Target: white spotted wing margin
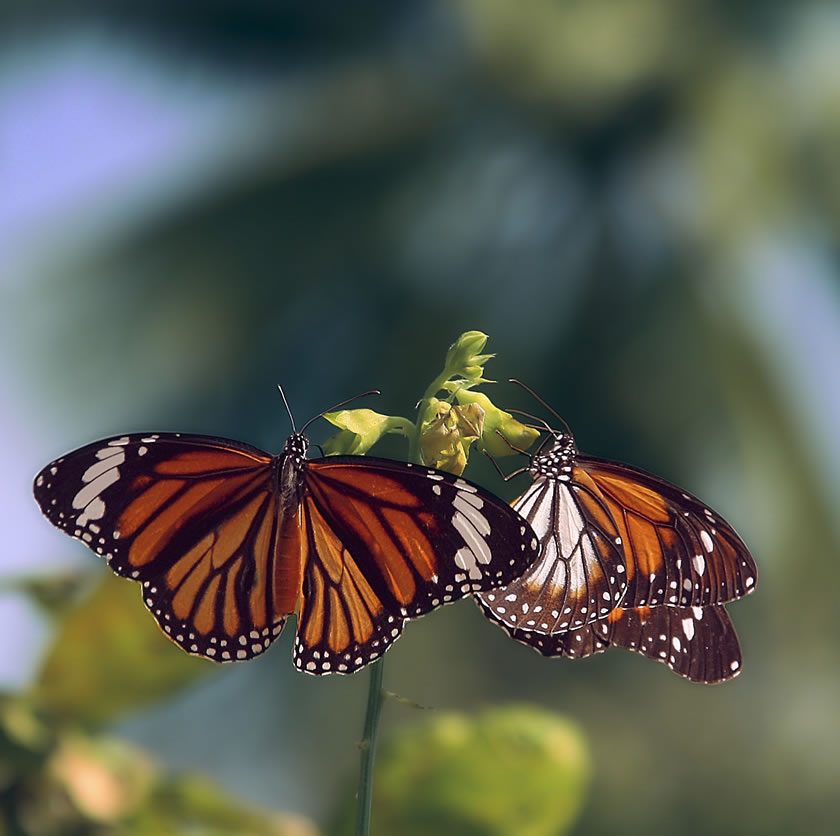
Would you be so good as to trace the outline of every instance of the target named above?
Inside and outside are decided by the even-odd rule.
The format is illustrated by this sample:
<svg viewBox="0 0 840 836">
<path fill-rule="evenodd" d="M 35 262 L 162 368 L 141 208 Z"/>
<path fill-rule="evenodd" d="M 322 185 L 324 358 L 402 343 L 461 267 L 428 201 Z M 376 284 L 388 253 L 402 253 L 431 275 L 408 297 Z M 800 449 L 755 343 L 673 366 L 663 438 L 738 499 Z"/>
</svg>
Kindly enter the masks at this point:
<svg viewBox="0 0 840 836">
<path fill-rule="evenodd" d="M 295 664 L 308 674 L 351 673 L 381 655 L 400 635 L 405 621 L 475 592 L 509 583 L 534 561 L 539 547 L 535 534 L 513 509 L 480 487 L 440 471 L 388 460 L 354 456 L 306 460 L 307 439 L 294 433 L 277 457 L 230 439 L 178 434 L 147 433 L 104 439 L 76 450 L 47 465 L 35 478 L 34 497 L 50 522 L 106 559 L 112 571 L 142 584 L 142 599 L 168 637 L 188 652 L 219 662 L 247 660 L 263 652 L 281 632 L 287 616 L 298 611 Z"/>
<path fill-rule="evenodd" d="M 608 617 L 572 631 L 548 635 L 510 628 L 503 623 L 497 622 L 513 639 L 532 648 L 547 657 L 564 657 L 579 659 L 605 652 L 609 647 L 621 647 L 661 663 L 680 676 L 692 682 L 704 684 L 718 684 L 733 678 L 741 672 L 742 660 L 740 644 L 733 624 L 723 605 L 703 607 L 668 607 L 616 609 Z"/>
<path fill-rule="evenodd" d="M 727 603 L 753 593 L 757 578 L 756 564 L 746 544 L 729 523 L 698 498 L 666 481 L 635 467 L 588 456 L 578 456 L 573 473 L 579 500 L 591 517 L 603 511 L 619 526 L 627 561 L 628 590 L 622 601 L 623 608 L 649 606 L 707 606 Z"/>
<path fill-rule="evenodd" d="M 533 456 L 529 469 L 534 483 L 513 505 L 533 527 L 541 543 L 540 559 L 519 579 L 506 587 L 479 596 L 488 616 L 509 626 L 550 634 L 567 631 L 601 619 L 614 608 L 707 606 L 727 603 L 754 591 L 757 573 L 755 563 L 744 542 L 726 521 L 697 498 L 656 477 L 629 466 L 577 454 L 572 437 L 558 432 L 549 451 Z"/>
<path fill-rule="evenodd" d="M 308 462 L 306 483 L 305 524 L 310 556 L 303 584 L 302 601 L 294 661 L 299 670 L 310 673 L 351 673 L 381 656 L 400 636 L 406 621 L 480 591 L 507 584 L 532 563 L 538 551 L 538 542 L 530 526 L 507 504 L 468 480 L 426 467 L 373 457 L 333 456 Z"/>
</svg>

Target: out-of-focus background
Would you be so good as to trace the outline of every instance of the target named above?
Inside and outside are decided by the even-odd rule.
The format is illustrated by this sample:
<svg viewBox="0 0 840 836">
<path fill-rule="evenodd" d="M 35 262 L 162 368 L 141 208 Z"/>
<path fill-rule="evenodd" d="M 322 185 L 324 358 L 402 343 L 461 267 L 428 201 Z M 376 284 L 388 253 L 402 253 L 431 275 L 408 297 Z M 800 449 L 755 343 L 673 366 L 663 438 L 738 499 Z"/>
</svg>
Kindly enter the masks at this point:
<svg viewBox="0 0 840 836">
<path fill-rule="evenodd" d="M 0 557 L 0 683 L 4 692 L 2 810 L 30 805 L 18 832 L 50 831 L 31 799 L 38 751 L 52 782 L 66 777 L 63 799 L 105 822 L 112 811 L 73 768 L 99 775 L 108 801 L 127 803 L 79 745 L 67 749 L 66 724 L 136 746 L 156 769 L 206 777 L 245 807 L 296 815 L 291 828 L 328 828 L 353 785 L 368 676 L 311 678 L 293 672 L 289 630 L 269 653 L 249 664 L 219 668 L 187 658 L 156 632 L 132 585 L 114 580 L 103 603 L 104 566 L 41 519 L 30 493 L 31 477 L 49 459 L 100 436 L 135 430 L 174 430 L 231 436 L 276 452 L 290 429 L 274 383 L 283 383 L 299 421 L 374 385 L 385 392 L 373 408 L 407 416 L 459 332 L 477 328 L 491 335 L 491 378 L 522 377 L 568 420 L 583 451 L 640 465 L 697 493 L 728 518 L 752 547 L 761 573 L 756 594 L 729 607 L 743 644 L 744 674 L 719 688 L 688 684 L 651 661 L 618 650 L 580 662 L 548 660 L 508 640 L 466 601 L 413 622 L 387 657 L 386 686 L 411 701 L 472 716 L 485 705 L 530 704 L 565 716 L 585 742 L 592 774 L 572 833 L 834 833 L 840 813 L 840 648 L 836 614 L 840 571 L 840 257 L 840 10 L 835 2 L 674 2 L 670 0 L 359 2 L 339 12 L 308 2 L 77 3 L 9 3 L 0 8 L 0 493 L 5 520 Z M 386 740 L 428 718 L 420 709 L 389 701 L 383 731 Z M 118 666 L 130 645 L 133 614 L 149 631 L 143 665 Z M 510 500 L 524 483 L 503 484 L 484 462 L 471 462 L 467 474 Z M 499 384 L 490 392 L 499 405 L 538 408 L 512 386 Z M 323 421 L 310 432 L 317 443 L 330 433 Z"/>
</svg>

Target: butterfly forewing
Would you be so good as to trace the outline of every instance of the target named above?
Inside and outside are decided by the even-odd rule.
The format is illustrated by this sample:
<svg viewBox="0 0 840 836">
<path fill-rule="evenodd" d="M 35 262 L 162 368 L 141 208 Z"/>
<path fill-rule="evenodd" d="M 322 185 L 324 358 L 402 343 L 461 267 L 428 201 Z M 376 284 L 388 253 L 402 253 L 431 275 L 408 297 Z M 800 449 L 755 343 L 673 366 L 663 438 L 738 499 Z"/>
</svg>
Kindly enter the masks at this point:
<svg viewBox="0 0 840 836">
<path fill-rule="evenodd" d="M 465 480 L 436 470 L 368 457 L 331 457 L 311 462 L 307 467 L 305 511 L 310 544 L 294 663 L 304 670 L 350 672 L 378 657 L 401 633 L 404 621 L 480 590 L 489 589 L 511 580 L 533 561 L 539 547 L 532 531 L 505 503 Z"/>
<path fill-rule="evenodd" d="M 308 462 L 306 437 L 294 433 L 279 457 L 228 439 L 172 434 L 141 434 L 108 439 L 81 448 L 51 463 L 35 479 L 35 497 L 49 521 L 107 559 L 114 572 L 142 583 L 143 600 L 167 635 L 187 651 L 219 662 L 249 659 L 265 650 L 282 629 L 288 615 L 298 611 L 295 665 L 309 673 L 350 673 L 379 656 L 399 636 L 405 621 L 465 595 L 510 581 L 534 560 L 539 545 L 532 531 L 505 503 L 466 481 L 437 471 L 380 459 L 342 456 Z"/>
<path fill-rule="evenodd" d="M 540 477 L 514 504 L 514 508 L 531 524 L 540 542 L 540 558 L 517 579 L 500 589 L 479 596 L 486 609 L 506 624 L 548 633 L 575 628 L 607 614 L 622 600 L 626 587 L 626 574 L 616 526 L 608 518 L 589 520 L 575 501 L 566 482 Z"/>
<path fill-rule="evenodd" d="M 744 596 L 754 589 L 757 572 L 754 561 L 746 545 L 728 523 L 698 499 L 668 483 L 635 468 L 589 457 L 578 457 L 574 472 L 574 483 L 581 508 L 590 519 L 600 516 L 605 509 L 619 530 L 625 555 L 628 589 L 621 603 L 624 608 L 646 606 L 705 606 L 724 603 Z"/>
<path fill-rule="evenodd" d="M 142 583 L 142 599 L 167 635 L 189 652 L 219 661 L 248 659 L 266 649 L 296 604 L 300 570 L 298 560 L 284 563 L 287 572 L 297 564 L 297 578 L 287 577 L 284 584 L 268 583 L 278 570 L 276 558 L 277 515 L 272 458 L 258 449 L 229 440 L 209 437 L 149 433 L 106 439 L 79 449 L 49 464 L 35 479 L 35 498 L 49 520 L 105 558 L 114 572 Z"/>
<path fill-rule="evenodd" d="M 663 481 L 633 468 L 575 454 L 567 442 L 558 442 L 549 452 L 534 457 L 534 483 L 513 505 L 533 527 L 541 543 L 540 559 L 513 583 L 479 597 L 489 615 L 509 625 L 544 633 L 559 633 L 605 617 L 615 606 L 708 606 L 734 600 L 752 591 L 756 577 L 755 563 L 743 541 L 721 517 L 694 497 Z"/>
<path fill-rule="evenodd" d="M 505 628 L 514 639 L 535 649 L 546 656 L 566 656 L 570 658 L 582 658 L 603 652 L 611 646 L 622 647 L 660 662 L 679 675 L 694 682 L 712 684 L 734 678 L 741 670 L 741 650 L 734 627 L 724 606 L 694 607 L 666 607 L 614 609 L 608 617 L 572 631 L 550 635 Z"/>
</svg>

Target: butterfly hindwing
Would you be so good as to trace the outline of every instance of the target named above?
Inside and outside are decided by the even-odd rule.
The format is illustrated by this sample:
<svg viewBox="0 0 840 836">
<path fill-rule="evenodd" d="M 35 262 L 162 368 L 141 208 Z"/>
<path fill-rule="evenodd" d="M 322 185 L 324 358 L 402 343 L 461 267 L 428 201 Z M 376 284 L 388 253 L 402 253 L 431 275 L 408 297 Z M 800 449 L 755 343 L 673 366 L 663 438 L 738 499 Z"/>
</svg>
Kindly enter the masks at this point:
<svg viewBox="0 0 840 836">
<path fill-rule="evenodd" d="M 679 675 L 694 682 L 711 684 L 729 680 L 741 672 L 741 649 L 735 630 L 724 605 L 705 607 L 645 607 L 613 610 L 608 617 L 572 631 L 548 635 L 503 627 L 516 640 L 533 648 L 545 656 L 556 657 L 582 658 L 604 652 L 611 646 L 624 648 L 660 662 Z"/>
<path fill-rule="evenodd" d="M 331 457 L 310 462 L 307 469 L 305 508 L 308 550 L 295 655 L 296 666 L 314 673 L 323 669 L 349 673 L 377 657 L 400 635 L 405 621 L 477 591 L 508 582 L 533 561 L 538 545 L 531 529 L 505 503 L 470 482 L 437 470 L 369 457 Z"/>
</svg>

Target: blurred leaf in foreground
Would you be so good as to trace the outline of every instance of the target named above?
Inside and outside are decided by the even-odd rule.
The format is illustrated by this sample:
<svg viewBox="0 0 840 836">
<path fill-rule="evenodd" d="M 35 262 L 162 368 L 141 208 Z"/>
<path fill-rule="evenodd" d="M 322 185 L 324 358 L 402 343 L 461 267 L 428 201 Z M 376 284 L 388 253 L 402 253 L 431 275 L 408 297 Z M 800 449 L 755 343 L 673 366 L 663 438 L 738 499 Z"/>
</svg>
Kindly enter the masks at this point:
<svg viewBox="0 0 840 836">
<path fill-rule="evenodd" d="M 580 729 L 569 719 L 537 707 L 513 706 L 487 710 L 474 717 L 458 713 L 440 714 L 425 722 L 399 732 L 382 749 L 377 760 L 373 802 L 373 833 L 416 836 L 556 836 L 568 832 L 582 808 L 590 770 L 589 752 Z M 330 831 L 337 836 L 351 833 L 355 800 L 347 797 Z"/>
<path fill-rule="evenodd" d="M 0 706 L 0 833 L 115 834 L 186 833 L 207 836 L 236 833 L 251 836 L 315 836 L 314 825 L 302 818 L 268 811 L 243 803 L 206 778 L 196 774 L 173 774 L 162 771 L 143 750 L 114 738 L 90 736 L 79 730 L 65 730 L 45 713 L 38 717 L 24 700 L 3 697 Z"/>
<path fill-rule="evenodd" d="M 171 694 L 199 677 L 217 669 L 214 665 L 191 657 L 173 645 L 164 637 L 143 605 L 136 585 L 108 574 L 88 598 L 68 613 L 61 623 L 34 687 L 34 696 L 40 705 L 61 719 L 87 723 L 104 723 L 127 711 L 139 708 Z"/>
<path fill-rule="evenodd" d="M 22 594 L 50 618 L 59 618 L 79 602 L 86 592 L 94 586 L 98 580 L 91 571 L 69 570 L 48 575 L 29 575 L 4 579 L 0 584 L 0 591 Z"/>
</svg>

